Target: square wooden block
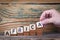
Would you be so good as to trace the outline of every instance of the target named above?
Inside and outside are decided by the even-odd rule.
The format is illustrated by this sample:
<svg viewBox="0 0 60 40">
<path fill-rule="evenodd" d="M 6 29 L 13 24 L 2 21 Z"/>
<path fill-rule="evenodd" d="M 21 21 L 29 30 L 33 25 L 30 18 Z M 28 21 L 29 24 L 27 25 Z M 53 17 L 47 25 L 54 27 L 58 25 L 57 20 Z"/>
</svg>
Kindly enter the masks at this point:
<svg viewBox="0 0 60 40">
<path fill-rule="evenodd" d="M 37 36 L 39 36 L 43 34 L 43 24 L 41 22 L 37 22 L 36 24 L 37 30 L 36 29 Z"/>
<path fill-rule="evenodd" d="M 30 36 L 36 36 L 36 30 L 30 30 Z"/>
<path fill-rule="evenodd" d="M 24 32 L 24 36 L 29 36 L 29 32 Z"/>
<path fill-rule="evenodd" d="M 10 34 L 10 36 L 17 36 L 17 34 Z"/>
<path fill-rule="evenodd" d="M 11 31 L 10 37 L 11 36 L 16 36 L 17 35 L 17 31 L 16 28 L 12 28 Z"/>
<path fill-rule="evenodd" d="M 35 36 L 36 34 L 36 25 L 34 24 L 30 24 L 30 36 Z"/>
<path fill-rule="evenodd" d="M 43 35 L 43 28 L 38 29 L 38 27 L 36 31 L 37 36 L 39 36 Z"/>
<path fill-rule="evenodd" d="M 44 25 L 40 22 L 36 22 L 37 29 L 38 28 L 42 28 L 43 26 Z"/>
<path fill-rule="evenodd" d="M 29 36 L 29 30 L 30 32 L 29 26 L 24 26 L 24 36 Z"/>
<path fill-rule="evenodd" d="M 23 36 L 23 26 L 19 27 L 17 29 L 17 36 Z"/>
<path fill-rule="evenodd" d="M 5 30 L 4 32 L 4 36 L 10 36 L 10 30 Z"/>
</svg>

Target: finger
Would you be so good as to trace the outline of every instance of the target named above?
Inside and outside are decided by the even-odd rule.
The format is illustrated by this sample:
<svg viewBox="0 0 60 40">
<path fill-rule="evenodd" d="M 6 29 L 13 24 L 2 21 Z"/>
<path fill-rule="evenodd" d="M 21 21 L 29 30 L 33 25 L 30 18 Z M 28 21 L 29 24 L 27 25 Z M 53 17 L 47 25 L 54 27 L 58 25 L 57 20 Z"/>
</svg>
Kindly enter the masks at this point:
<svg viewBox="0 0 60 40">
<path fill-rule="evenodd" d="M 43 24 L 53 23 L 53 21 L 50 17 L 50 19 L 46 19 L 40 22 Z"/>
</svg>

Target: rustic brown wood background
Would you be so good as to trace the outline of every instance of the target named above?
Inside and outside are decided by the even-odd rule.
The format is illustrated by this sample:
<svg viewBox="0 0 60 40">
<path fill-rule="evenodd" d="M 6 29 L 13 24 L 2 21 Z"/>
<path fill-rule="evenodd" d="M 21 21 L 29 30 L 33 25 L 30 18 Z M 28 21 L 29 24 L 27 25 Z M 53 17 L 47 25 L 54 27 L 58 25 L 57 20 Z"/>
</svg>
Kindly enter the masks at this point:
<svg viewBox="0 0 60 40">
<path fill-rule="evenodd" d="M 9 5 L 0 5 L 0 18 L 1 16 L 0 20 L 1 18 L 2 20 L 0 23 L 0 31 L 9 30 L 12 28 L 16 28 L 20 26 L 30 25 L 31 23 L 35 23 L 34 24 L 39 21 L 41 21 L 39 19 L 41 14 L 44 10 L 53 9 L 53 8 L 57 10 L 59 10 L 60 6 L 60 5 L 43 5 L 45 4 L 41 5 L 34 5 L 30 4 L 32 5 L 28 4 L 14 4 L 16 5 L 12 4 L 7 4 Z M 19 10 L 20 10 L 20 11 L 19 12 Z M 21 12 L 21 13 L 20 14 L 20 12 Z M 30 16 L 29 17 L 29 15 L 30 15 Z"/>
<path fill-rule="evenodd" d="M 8 15 L 4 14 L 5 12 L 4 11 L 1 11 L 0 16 L 1 17 L 2 21 L 0 22 L 0 32 L 3 32 L 4 30 L 10 30 L 11 28 L 16 28 L 20 26 L 22 26 L 22 25 L 25 26 L 25 25 L 30 25 L 31 23 L 36 23 L 37 21 L 39 21 L 39 17 L 42 11 L 43 12 L 44 10 L 47 10 L 47 9 L 53 9 L 53 8 L 58 10 L 60 10 L 59 8 L 60 8 L 60 5 L 50 5 L 48 4 L 48 5 L 45 5 L 43 4 L 43 5 L 25 5 L 23 4 L 22 6 L 21 4 L 18 3 L 60 3 L 60 0 L 0 0 L 0 2 L 1 4 L 0 4 L 0 10 L 5 10 L 5 7 L 7 9 L 7 12 L 8 10 L 12 10 L 12 11 L 8 12 Z M 31 15 L 32 14 L 32 15 L 35 15 L 34 17 L 33 16 L 30 18 L 28 17 L 28 18 L 23 18 L 20 16 L 20 18 L 19 17 L 14 17 L 18 15 L 17 10 L 19 10 L 19 7 L 21 10 L 25 10 L 23 12 L 25 16 L 25 14 L 30 14 Z M 28 9 L 30 9 L 33 8 L 33 10 L 35 9 L 39 9 L 37 11 L 39 11 L 39 12 L 33 12 L 33 11 L 30 11 Z M 17 2 L 18 4 L 9 4 L 13 2 Z M 1 2 L 10 2 L 8 4 L 5 4 Z M 23 8 L 23 9 L 20 8 Z M 34 14 L 34 13 L 36 13 Z M 37 14 L 38 13 L 38 14 Z M 35 16 L 36 16 L 36 17 Z M 35 19 L 35 20 L 34 20 Z"/>
<path fill-rule="evenodd" d="M 0 0 L 0 2 L 16 2 L 27 3 L 25 2 L 30 3 L 60 3 L 60 0 Z"/>
</svg>

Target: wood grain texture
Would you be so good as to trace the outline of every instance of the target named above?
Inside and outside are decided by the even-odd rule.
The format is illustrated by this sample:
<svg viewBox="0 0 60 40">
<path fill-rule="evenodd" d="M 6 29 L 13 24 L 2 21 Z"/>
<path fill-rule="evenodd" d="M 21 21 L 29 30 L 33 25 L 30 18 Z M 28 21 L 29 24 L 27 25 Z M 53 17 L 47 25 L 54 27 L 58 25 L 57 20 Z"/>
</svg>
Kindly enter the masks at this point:
<svg viewBox="0 0 60 40">
<path fill-rule="evenodd" d="M 60 3 L 60 0 L 0 0 L 0 2 L 15 2 L 26 3 Z"/>
<path fill-rule="evenodd" d="M 49 9 L 55 9 L 59 11 L 60 11 L 60 5 L 47 5 L 41 4 L 43 5 L 36 4 L 38 5 L 26 4 L 17 4 L 11 3 L 13 4 L 2 5 L 4 4 L 0 5 L 0 16 L 2 20 L 0 23 L 0 30 L 1 32 L 5 30 L 10 30 L 12 28 L 16 28 L 20 26 L 29 26 L 30 24 L 34 24 L 39 21 L 41 20 L 39 19 L 42 12 Z M 47 29 L 47 28 L 46 27 L 46 29 Z M 48 27 L 48 29 L 49 29 L 49 28 Z"/>
</svg>

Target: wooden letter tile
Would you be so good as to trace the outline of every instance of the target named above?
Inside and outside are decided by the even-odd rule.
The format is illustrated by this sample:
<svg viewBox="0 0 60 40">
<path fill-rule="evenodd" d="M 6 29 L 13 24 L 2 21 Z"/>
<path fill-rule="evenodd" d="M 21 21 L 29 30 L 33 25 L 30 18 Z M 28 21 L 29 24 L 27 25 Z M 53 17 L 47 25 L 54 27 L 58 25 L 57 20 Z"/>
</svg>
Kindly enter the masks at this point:
<svg viewBox="0 0 60 40">
<path fill-rule="evenodd" d="M 29 33 L 30 29 L 29 31 L 29 26 L 24 26 L 24 36 L 29 36 Z"/>
<path fill-rule="evenodd" d="M 5 30 L 4 32 L 4 36 L 10 36 L 10 31 L 9 30 Z"/>
<path fill-rule="evenodd" d="M 36 34 L 36 25 L 34 24 L 30 24 L 30 34 L 31 36 L 35 36 Z"/>
<path fill-rule="evenodd" d="M 37 31 L 37 36 L 39 36 L 43 34 L 43 24 L 40 23 L 42 22 L 37 22 L 37 24 L 36 22 L 37 28 L 36 33 Z"/>
<path fill-rule="evenodd" d="M 18 36 L 22 36 L 23 34 L 23 25 L 22 27 L 18 27 L 17 30 L 17 34 Z"/>
<path fill-rule="evenodd" d="M 17 31 L 16 28 L 12 28 L 11 30 L 11 34 L 10 35 L 12 36 L 16 36 L 17 35 Z"/>
</svg>

